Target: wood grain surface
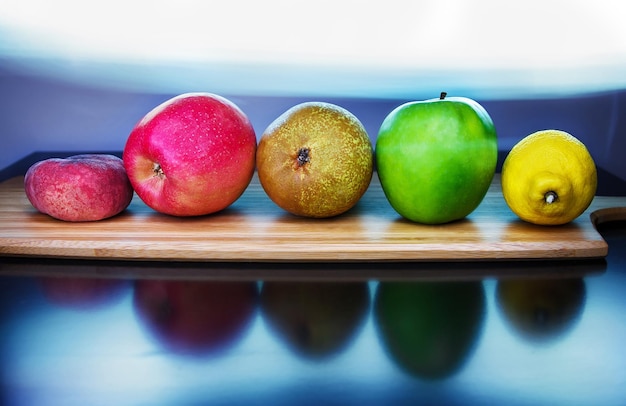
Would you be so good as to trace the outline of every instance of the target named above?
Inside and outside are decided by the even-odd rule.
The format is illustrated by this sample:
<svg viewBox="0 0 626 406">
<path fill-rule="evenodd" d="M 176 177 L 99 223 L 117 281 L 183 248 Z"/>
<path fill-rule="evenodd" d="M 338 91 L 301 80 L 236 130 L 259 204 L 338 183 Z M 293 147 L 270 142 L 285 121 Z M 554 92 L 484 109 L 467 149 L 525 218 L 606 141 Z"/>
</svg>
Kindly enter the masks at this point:
<svg viewBox="0 0 626 406">
<path fill-rule="evenodd" d="M 400 217 L 387 201 L 375 175 L 370 187 L 356 207 L 344 214 L 331 219 L 309 219 L 294 216 L 283 211 L 269 199 L 255 177 L 243 196 L 226 210 L 212 215 L 192 218 L 178 218 L 157 213 L 148 207 L 136 195 L 127 210 L 116 217 L 96 222 L 72 223 L 56 220 L 35 210 L 25 196 L 22 177 L 14 178 L 0 184 L 0 256 L 10 256 L 97 259 L 178 261 L 265 262 L 454 261 L 490 260 L 599 258 L 606 256 L 609 247 L 595 228 L 596 223 L 626 219 L 626 197 L 596 197 L 587 211 L 572 223 L 562 226 L 537 226 L 520 221 L 505 205 L 497 176 L 480 206 L 467 219 L 443 225 L 425 225 L 408 222 Z"/>
</svg>

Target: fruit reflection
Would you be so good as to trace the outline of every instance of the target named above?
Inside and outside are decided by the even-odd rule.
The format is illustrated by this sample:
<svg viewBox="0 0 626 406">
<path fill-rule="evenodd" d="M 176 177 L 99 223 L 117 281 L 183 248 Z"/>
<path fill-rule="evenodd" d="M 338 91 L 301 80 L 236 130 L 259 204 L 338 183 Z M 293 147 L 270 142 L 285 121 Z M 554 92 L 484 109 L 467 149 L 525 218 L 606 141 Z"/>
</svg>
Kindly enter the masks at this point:
<svg viewBox="0 0 626 406">
<path fill-rule="evenodd" d="M 364 282 L 264 282 L 261 292 L 261 308 L 264 319 L 271 330 L 297 355 L 310 359 L 325 359 L 345 349 L 362 325 L 369 309 L 370 298 L 368 285 Z"/>
<path fill-rule="evenodd" d="M 134 307 L 139 319 L 150 334 L 154 337 L 167 349 L 177 353 L 213 355 L 228 349 L 241 337 L 251 321 L 257 305 L 258 291 L 256 282 L 177 281 L 142 280 L 135 282 L 134 299 Z"/>
<path fill-rule="evenodd" d="M 421 378 L 434 380 L 449 377 L 462 368 L 476 343 L 483 324 L 485 308 L 485 295 L 482 283 L 478 281 L 469 282 L 381 282 L 377 288 L 374 305 L 374 318 L 378 334 L 382 344 L 391 359 L 403 370 L 411 375 Z"/>
<path fill-rule="evenodd" d="M 570 278 L 568 279 L 539 279 L 517 280 L 502 280 L 498 282 L 496 296 L 498 305 L 511 328 L 523 338 L 533 342 L 548 342 L 562 336 L 574 326 L 582 312 L 585 300 L 585 284 L 583 278 Z"/>
<path fill-rule="evenodd" d="M 38 279 L 38 283 L 46 300 L 54 305 L 65 308 L 69 308 L 79 310 L 93 310 L 105 307 L 111 305 L 121 298 L 129 284 L 126 280 L 115 279 L 76 277 L 42 277 Z"/>
</svg>

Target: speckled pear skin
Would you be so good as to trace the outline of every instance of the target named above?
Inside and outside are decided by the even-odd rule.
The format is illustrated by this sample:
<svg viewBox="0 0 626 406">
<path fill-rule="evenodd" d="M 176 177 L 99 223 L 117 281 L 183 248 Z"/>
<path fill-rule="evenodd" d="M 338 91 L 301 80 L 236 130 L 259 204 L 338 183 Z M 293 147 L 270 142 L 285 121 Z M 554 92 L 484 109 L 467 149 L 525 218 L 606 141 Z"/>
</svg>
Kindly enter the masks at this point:
<svg viewBox="0 0 626 406">
<path fill-rule="evenodd" d="M 358 202 L 369 186 L 373 172 L 373 149 L 371 141 L 365 129 L 358 118 L 344 108 L 326 102 L 307 102 L 295 106 L 288 110 L 271 123 L 261 136 L 257 151 L 257 168 L 260 182 L 267 195 L 281 208 L 293 214 L 306 217 L 319 218 L 333 217 L 343 213 L 350 209 Z"/>
</svg>

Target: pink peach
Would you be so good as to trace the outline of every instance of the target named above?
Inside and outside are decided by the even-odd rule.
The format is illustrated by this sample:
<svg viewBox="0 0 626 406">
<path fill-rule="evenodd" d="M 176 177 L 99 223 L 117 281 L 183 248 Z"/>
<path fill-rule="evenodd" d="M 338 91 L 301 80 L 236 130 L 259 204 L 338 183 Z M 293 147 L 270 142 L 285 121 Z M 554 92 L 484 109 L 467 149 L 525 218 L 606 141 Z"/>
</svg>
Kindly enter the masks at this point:
<svg viewBox="0 0 626 406">
<path fill-rule="evenodd" d="M 134 192 L 126 173 L 121 159 L 113 155 L 99 154 L 83 154 L 64 158 L 51 158 L 36 163 L 29 168 L 24 179 L 26 196 L 34 207 L 39 211 L 60 220 L 75 222 L 102 220 L 116 215 L 126 209 L 130 203 Z"/>
</svg>

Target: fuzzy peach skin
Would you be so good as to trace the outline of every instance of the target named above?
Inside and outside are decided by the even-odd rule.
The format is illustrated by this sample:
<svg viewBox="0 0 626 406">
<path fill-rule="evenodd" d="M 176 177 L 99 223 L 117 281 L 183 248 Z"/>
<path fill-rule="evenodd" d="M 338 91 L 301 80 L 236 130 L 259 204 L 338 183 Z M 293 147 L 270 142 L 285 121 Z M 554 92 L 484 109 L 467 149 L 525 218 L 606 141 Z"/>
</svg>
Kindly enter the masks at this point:
<svg viewBox="0 0 626 406">
<path fill-rule="evenodd" d="M 25 176 L 24 182 L 26 195 L 33 206 L 39 211 L 57 219 L 72 222 L 95 221 L 105 219 L 116 215 L 125 210 L 131 202 L 134 191 L 127 176 L 121 159 L 113 155 L 101 154 L 82 154 L 64 158 L 51 158 L 36 163 L 29 168 Z"/>
</svg>

